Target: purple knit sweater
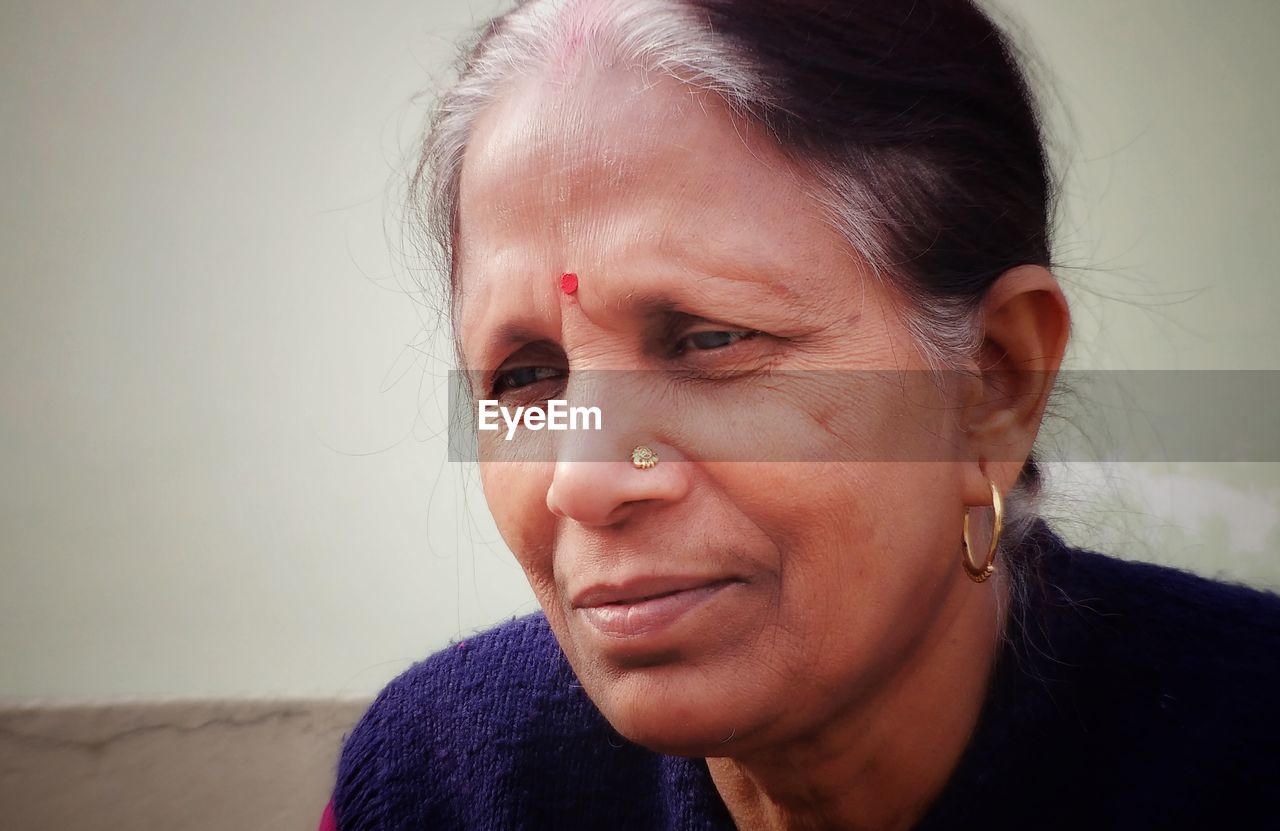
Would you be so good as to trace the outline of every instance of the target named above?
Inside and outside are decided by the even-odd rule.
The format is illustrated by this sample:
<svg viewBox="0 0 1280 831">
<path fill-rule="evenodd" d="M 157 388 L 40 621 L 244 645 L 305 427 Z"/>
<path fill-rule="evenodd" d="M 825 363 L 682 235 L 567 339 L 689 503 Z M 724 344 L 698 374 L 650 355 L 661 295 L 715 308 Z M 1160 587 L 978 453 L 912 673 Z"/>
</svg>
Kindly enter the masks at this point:
<svg viewBox="0 0 1280 831">
<path fill-rule="evenodd" d="M 1026 599 L 1016 604 L 978 725 L 955 772 L 917 829 L 1153 829 L 1280 828 L 1280 596 L 1071 547 L 1040 521 L 1017 556 L 1028 558 L 1031 577 Z M 584 694 L 541 614 L 514 620 L 452 646 L 411 667 L 384 689 L 344 742 L 332 804 L 340 831 L 408 829 L 734 829 L 702 760 L 660 755 L 630 743 L 614 732 Z"/>
</svg>

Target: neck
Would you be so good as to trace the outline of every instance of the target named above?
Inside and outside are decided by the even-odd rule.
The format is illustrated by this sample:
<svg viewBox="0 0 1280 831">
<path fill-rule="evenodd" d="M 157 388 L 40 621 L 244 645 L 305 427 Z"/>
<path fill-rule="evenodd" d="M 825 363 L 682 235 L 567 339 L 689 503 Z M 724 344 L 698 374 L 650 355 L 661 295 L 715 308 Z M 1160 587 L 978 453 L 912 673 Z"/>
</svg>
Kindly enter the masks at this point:
<svg viewBox="0 0 1280 831">
<path fill-rule="evenodd" d="M 869 697 L 804 739 L 744 756 L 706 759 L 713 780 L 739 829 L 857 829 L 863 831 L 909 829 L 921 819 L 955 770 L 981 713 L 1008 605 L 1008 581 L 1003 570 L 979 586 L 966 578 L 959 573 L 930 627 L 895 673 Z"/>
</svg>

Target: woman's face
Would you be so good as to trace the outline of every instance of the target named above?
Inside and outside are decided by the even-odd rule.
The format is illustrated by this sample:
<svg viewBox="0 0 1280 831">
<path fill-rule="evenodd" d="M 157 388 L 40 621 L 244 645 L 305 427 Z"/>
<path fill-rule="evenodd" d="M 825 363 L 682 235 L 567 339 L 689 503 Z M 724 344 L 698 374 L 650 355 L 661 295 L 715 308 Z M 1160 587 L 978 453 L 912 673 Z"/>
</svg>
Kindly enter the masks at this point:
<svg viewBox="0 0 1280 831">
<path fill-rule="evenodd" d="M 900 302 L 852 256 L 774 146 L 729 118 L 714 99 L 673 82 L 587 68 L 570 79 L 523 79 L 485 113 L 467 150 L 462 178 L 455 312 L 464 364 L 478 373 L 476 396 L 515 406 L 555 398 L 602 407 L 604 430 L 520 435 L 482 434 L 482 480 L 500 531 L 522 566 L 565 653 L 593 701 L 621 734 L 659 751 L 720 756 L 799 736 L 887 685 L 965 579 L 959 565 L 962 501 L 959 463 L 903 450 L 918 435 L 959 442 L 945 407 L 920 406 L 920 383 L 908 394 L 861 371 L 919 371 L 925 367 L 900 316 Z M 656 450 L 661 462 L 647 471 L 632 466 L 629 454 L 640 443 Z M 564 271 L 579 275 L 576 295 L 560 291 Z"/>
</svg>

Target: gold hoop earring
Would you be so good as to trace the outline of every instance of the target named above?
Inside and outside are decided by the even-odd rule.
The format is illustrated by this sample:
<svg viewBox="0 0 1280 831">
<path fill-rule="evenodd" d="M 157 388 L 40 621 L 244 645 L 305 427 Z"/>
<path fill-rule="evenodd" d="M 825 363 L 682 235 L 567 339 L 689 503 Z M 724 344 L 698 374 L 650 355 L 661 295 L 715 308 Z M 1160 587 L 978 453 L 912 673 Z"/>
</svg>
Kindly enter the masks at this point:
<svg viewBox="0 0 1280 831">
<path fill-rule="evenodd" d="M 1003 504 L 1001 496 L 995 482 L 989 479 L 993 502 L 994 516 L 991 539 L 984 563 L 981 567 L 973 565 L 971 558 L 972 545 L 970 538 L 969 510 L 965 508 L 962 537 L 963 550 L 962 555 L 962 564 L 967 575 L 975 582 L 981 583 L 988 579 L 995 571 L 994 562 L 1002 529 L 1003 519 Z"/>
<path fill-rule="evenodd" d="M 655 451 L 645 445 L 641 445 L 634 448 L 631 454 L 631 459 L 632 463 L 637 469 L 644 470 L 650 469 L 656 466 L 659 462 L 659 458 Z"/>
</svg>

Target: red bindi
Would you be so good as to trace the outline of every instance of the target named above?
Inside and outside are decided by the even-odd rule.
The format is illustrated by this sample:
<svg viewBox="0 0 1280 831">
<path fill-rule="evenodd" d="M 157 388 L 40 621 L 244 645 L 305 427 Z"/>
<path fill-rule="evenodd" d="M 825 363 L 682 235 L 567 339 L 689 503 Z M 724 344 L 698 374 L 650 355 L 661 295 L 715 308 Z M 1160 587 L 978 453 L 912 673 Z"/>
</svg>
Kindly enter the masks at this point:
<svg viewBox="0 0 1280 831">
<path fill-rule="evenodd" d="M 579 284 L 577 275 L 573 273 L 564 273 L 560 278 L 560 287 L 563 292 L 568 295 L 572 295 L 578 290 Z"/>
</svg>

